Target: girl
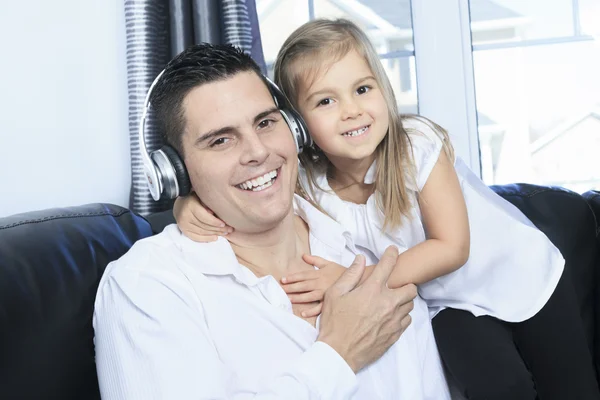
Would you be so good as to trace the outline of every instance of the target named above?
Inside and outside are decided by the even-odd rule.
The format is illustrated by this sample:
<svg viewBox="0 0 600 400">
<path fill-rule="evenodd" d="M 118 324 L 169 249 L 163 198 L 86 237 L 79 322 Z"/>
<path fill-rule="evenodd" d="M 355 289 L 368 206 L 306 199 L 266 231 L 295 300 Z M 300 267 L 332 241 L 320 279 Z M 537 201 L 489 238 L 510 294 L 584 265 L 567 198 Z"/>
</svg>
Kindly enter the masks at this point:
<svg viewBox="0 0 600 400">
<path fill-rule="evenodd" d="M 519 210 L 498 196 L 476 177 L 460 159 L 455 158 L 447 133 L 439 126 L 423 118 L 399 115 L 393 91 L 375 51 L 363 31 L 347 20 L 314 20 L 300 27 L 284 42 L 275 66 L 275 80 L 305 120 L 316 145 L 300 154 L 303 170 L 301 194 L 343 225 L 363 251 L 380 257 L 387 246 L 396 245 L 402 253 L 388 283 L 391 288 L 414 282 L 429 306 L 439 351 L 450 375 L 462 393 L 470 399 L 596 399 L 600 397 L 576 304 L 560 252 Z M 321 299 L 325 290 L 340 276 L 343 267 L 317 257 L 305 256 L 306 261 L 316 266 L 316 270 L 282 278 L 282 284 L 293 302 L 309 302 Z M 182 231 L 196 241 L 209 241 L 213 233 L 226 234 L 231 230 L 203 207 L 193 195 L 176 203 L 175 214 Z M 317 315 L 321 310 L 317 307 L 309 313 Z"/>
</svg>

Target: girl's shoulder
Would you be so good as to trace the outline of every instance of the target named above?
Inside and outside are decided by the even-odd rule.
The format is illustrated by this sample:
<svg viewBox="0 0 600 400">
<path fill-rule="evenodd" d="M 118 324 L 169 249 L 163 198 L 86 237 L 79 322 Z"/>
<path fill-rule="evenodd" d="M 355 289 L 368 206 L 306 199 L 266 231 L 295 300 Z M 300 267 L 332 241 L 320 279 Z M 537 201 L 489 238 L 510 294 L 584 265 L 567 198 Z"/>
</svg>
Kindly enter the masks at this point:
<svg viewBox="0 0 600 400">
<path fill-rule="evenodd" d="M 433 122 L 424 117 L 416 116 L 407 116 L 402 118 L 402 124 L 404 129 L 408 135 L 412 166 L 415 175 L 416 191 L 422 190 L 433 168 L 437 161 L 444 146 L 444 133 L 443 129 Z"/>
<path fill-rule="evenodd" d="M 442 147 L 444 138 L 443 129 L 434 122 L 424 117 L 416 115 L 408 115 L 402 117 L 402 125 L 408 136 L 412 147 L 423 147 L 427 148 L 432 147 Z"/>
</svg>

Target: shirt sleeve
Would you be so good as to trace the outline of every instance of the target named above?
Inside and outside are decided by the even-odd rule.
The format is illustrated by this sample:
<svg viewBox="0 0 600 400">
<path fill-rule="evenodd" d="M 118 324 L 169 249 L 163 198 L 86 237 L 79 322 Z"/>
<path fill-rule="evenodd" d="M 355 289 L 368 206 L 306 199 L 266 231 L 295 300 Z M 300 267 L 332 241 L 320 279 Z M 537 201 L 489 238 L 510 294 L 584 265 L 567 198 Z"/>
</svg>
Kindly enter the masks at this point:
<svg viewBox="0 0 600 400">
<path fill-rule="evenodd" d="M 203 399 L 255 399 L 259 400 L 276 399 L 343 399 L 351 397 L 357 387 L 356 376 L 339 354 L 326 344 L 317 342 L 297 359 L 291 360 L 288 368 L 269 380 L 270 384 L 259 393 L 249 393 L 246 388 L 242 388 L 234 372 L 220 361 L 218 353 L 212 342 L 199 299 L 194 294 L 192 288 L 167 273 L 157 276 L 125 268 L 120 264 L 118 270 L 103 280 L 96 298 L 94 319 L 96 362 L 102 400 Z"/>
<path fill-rule="evenodd" d="M 436 133 L 432 127 L 422 120 L 414 118 L 403 120 L 403 125 L 409 136 L 412 149 L 416 182 L 418 191 L 421 191 L 425 185 L 439 157 L 443 147 L 443 143 L 441 137 Z"/>
</svg>

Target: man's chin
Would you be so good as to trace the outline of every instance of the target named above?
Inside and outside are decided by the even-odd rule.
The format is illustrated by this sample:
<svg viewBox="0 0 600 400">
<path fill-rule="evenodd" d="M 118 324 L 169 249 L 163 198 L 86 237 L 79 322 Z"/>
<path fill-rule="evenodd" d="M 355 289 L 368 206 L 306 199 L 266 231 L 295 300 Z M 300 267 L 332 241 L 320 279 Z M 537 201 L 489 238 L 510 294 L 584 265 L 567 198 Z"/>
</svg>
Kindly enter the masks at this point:
<svg viewBox="0 0 600 400">
<path fill-rule="evenodd" d="M 290 202 L 288 207 L 280 203 L 271 207 L 265 208 L 258 210 L 254 210 L 247 212 L 242 221 L 238 224 L 239 228 L 236 228 L 235 231 L 240 232 L 244 232 L 250 234 L 256 234 L 265 233 L 274 229 L 284 222 L 289 215 L 293 215 L 293 208 Z"/>
</svg>

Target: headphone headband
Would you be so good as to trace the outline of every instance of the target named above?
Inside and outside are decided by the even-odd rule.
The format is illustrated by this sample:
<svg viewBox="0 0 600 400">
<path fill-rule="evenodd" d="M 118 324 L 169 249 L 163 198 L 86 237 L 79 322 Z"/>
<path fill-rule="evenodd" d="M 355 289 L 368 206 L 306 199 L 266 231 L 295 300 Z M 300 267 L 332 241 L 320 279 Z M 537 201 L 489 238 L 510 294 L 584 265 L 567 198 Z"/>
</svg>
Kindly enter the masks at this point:
<svg viewBox="0 0 600 400">
<path fill-rule="evenodd" d="M 138 137 L 142 161 L 143 161 L 144 172 L 152 197 L 156 202 L 160 199 L 163 189 L 162 176 L 159 176 L 161 169 L 155 167 L 147 148 L 145 141 L 145 126 L 150 104 L 150 98 L 153 90 L 156 85 L 165 72 L 164 68 L 156 77 L 151 84 L 147 92 L 144 102 L 138 130 Z"/>
</svg>

